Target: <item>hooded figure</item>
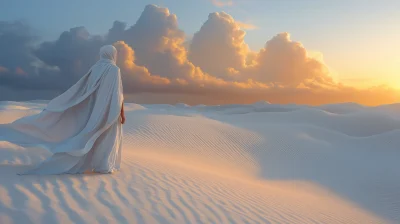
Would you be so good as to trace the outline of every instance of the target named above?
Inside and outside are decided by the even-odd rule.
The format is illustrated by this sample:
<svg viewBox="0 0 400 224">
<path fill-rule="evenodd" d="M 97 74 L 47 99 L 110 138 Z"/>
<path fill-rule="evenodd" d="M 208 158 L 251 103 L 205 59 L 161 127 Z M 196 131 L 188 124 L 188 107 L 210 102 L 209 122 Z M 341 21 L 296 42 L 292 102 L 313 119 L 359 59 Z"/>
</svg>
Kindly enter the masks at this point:
<svg viewBox="0 0 400 224">
<path fill-rule="evenodd" d="M 122 131 L 121 116 L 124 123 L 123 104 L 123 91 L 120 70 L 116 65 L 117 50 L 111 44 L 100 48 L 100 60 L 74 85 L 62 94 L 50 101 L 43 111 L 38 114 L 21 118 L 7 125 L 8 129 L 7 135 L 4 140 L 24 146 L 40 146 L 54 154 L 33 169 L 27 171 L 21 174 L 75 174 L 90 171 L 102 173 L 110 173 L 120 169 L 122 138 Z"/>
</svg>

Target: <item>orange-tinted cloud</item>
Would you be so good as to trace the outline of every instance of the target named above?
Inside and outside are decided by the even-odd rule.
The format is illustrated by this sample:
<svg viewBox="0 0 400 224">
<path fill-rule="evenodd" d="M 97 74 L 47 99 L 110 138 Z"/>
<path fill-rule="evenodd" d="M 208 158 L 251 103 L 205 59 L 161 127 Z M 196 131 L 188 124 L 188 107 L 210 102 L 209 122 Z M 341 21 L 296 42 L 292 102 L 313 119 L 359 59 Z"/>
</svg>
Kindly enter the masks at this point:
<svg viewBox="0 0 400 224">
<path fill-rule="evenodd" d="M 15 74 L 20 75 L 27 75 L 27 74 L 22 68 L 18 67 L 15 69 Z"/>
<path fill-rule="evenodd" d="M 236 21 L 236 23 L 241 29 L 248 30 L 254 30 L 259 28 L 256 25 L 249 23 L 242 22 L 238 21 Z"/>
<path fill-rule="evenodd" d="M 9 71 L 7 68 L 0 66 L 0 73 L 4 73 Z"/>
<path fill-rule="evenodd" d="M 168 84 L 164 83 L 162 91 L 170 95 L 174 94 L 179 99 L 188 99 L 185 94 L 193 96 L 189 103 L 249 103 L 260 100 L 266 100 L 276 103 L 300 103 L 315 104 L 353 101 L 368 104 L 376 104 L 393 102 L 398 94 L 390 88 L 383 88 L 357 89 L 335 82 L 331 76 L 328 67 L 323 63 L 322 54 L 310 54 L 300 42 L 291 41 L 289 33 L 280 33 L 267 42 L 264 48 L 257 52 L 251 52 L 244 40 L 245 33 L 237 22 L 229 15 L 223 12 L 210 14 L 208 19 L 197 33 L 193 36 L 188 51 L 184 48 L 185 36 L 177 25 L 177 18 L 166 9 L 159 8 L 155 6 L 149 6 L 136 25 L 126 31 L 134 30 L 144 36 L 151 36 L 150 40 L 143 38 L 136 38 L 143 41 L 131 42 L 134 48 L 144 50 L 137 53 L 148 58 L 142 58 L 144 67 L 152 74 L 156 74 L 169 80 Z M 144 26 L 152 20 L 153 26 L 149 27 Z M 192 93 L 208 97 L 194 97 Z M 166 95 L 162 94 L 159 99 L 167 99 Z M 372 101 L 371 96 L 376 96 Z"/>
<path fill-rule="evenodd" d="M 313 58 L 309 57 L 306 50 L 302 44 L 291 40 L 289 33 L 280 33 L 267 42 L 264 48 L 260 50 L 254 60 L 253 66 L 250 67 L 246 72 L 249 77 L 262 82 L 270 82 L 289 87 L 296 87 L 301 84 L 308 85 L 312 83 L 315 85 L 334 85 L 332 77 L 330 75 L 328 68 L 320 61 Z"/>
<path fill-rule="evenodd" d="M 222 12 L 220 13 L 212 13 L 208 16 L 208 20 L 203 25 L 198 32 L 194 34 L 189 51 L 189 60 L 197 66 L 201 67 L 204 71 L 219 77 L 223 77 L 226 79 L 235 79 L 237 72 L 245 68 L 247 55 L 249 52 L 249 48 L 244 39 L 245 33 L 229 14 Z"/>
<path fill-rule="evenodd" d="M 399 98 L 399 92 L 384 86 L 360 89 L 339 83 L 334 80 L 328 66 L 324 63 L 322 54 L 308 51 L 301 43 L 290 39 L 289 33 L 281 33 L 268 40 L 263 48 L 256 52 L 250 50 L 244 40 L 245 34 L 244 25 L 237 21 L 231 16 L 223 12 L 211 14 L 189 43 L 184 32 L 179 29 L 177 17 L 167 9 L 148 4 L 135 24 L 128 28 L 125 23 L 116 21 L 106 36 L 91 36 L 84 27 L 73 28 L 65 32 L 55 42 L 45 42 L 37 47 L 23 49 L 24 55 L 16 55 L 12 47 L 5 49 L 4 55 L 14 55 L 17 59 L 28 58 L 29 60 L 15 62 L 11 60 L 5 64 L 1 61 L 2 66 L 14 69 L 16 64 L 22 68 L 32 68 L 25 71 L 31 76 L 18 76 L 3 69 L 3 73 L 0 77 L 0 86 L 13 87 L 17 89 L 34 89 L 33 86 L 39 89 L 53 88 L 58 90 L 75 81 L 97 60 L 100 45 L 113 43 L 118 50 L 118 65 L 121 70 L 126 98 L 132 97 L 137 102 L 175 103 L 180 102 L 193 104 L 251 103 L 256 101 L 265 100 L 274 103 L 289 103 L 314 104 L 349 102 L 356 102 L 371 105 L 396 102 Z M 33 68 L 39 58 L 45 65 Z M 31 45 L 18 43 L 14 47 Z M 0 46 L 7 47 L 6 43 L 0 42 Z M 35 52 L 35 58 L 28 52 Z M 31 93 L 28 97 L 34 97 Z"/>
<path fill-rule="evenodd" d="M 248 86 L 248 83 L 242 84 L 234 83 L 214 75 L 203 68 L 193 64 L 188 58 L 187 51 L 184 45 L 185 41 L 185 36 L 178 26 L 177 17 L 170 13 L 168 9 L 158 7 L 154 5 L 148 5 L 143 12 L 141 16 L 134 26 L 122 32 L 125 38 L 124 49 L 130 48 L 135 49 L 135 65 L 139 66 L 147 72 L 151 74 L 155 74 L 164 80 L 169 80 L 168 87 L 164 86 L 163 88 L 169 88 L 169 91 L 176 91 L 180 92 L 185 91 L 194 92 L 213 91 L 217 91 L 229 88 L 237 88 L 237 86 Z M 239 28 L 236 28 L 239 35 L 243 35 Z M 231 17 L 225 13 L 224 16 Z M 128 58 L 125 55 L 124 59 Z M 132 59 L 127 60 L 132 62 Z M 117 30 L 116 28 L 111 30 Z"/>
<path fill-rule="evenodd" d="M 232 6 L 234 4 L 233 1 L 234 0 L 211 0 L 212 4 L 218 7 Z"/>
<path fill-rule="evenodd" d="M 245 32 L 241 29 L 239 24 L 228 14 L 223 13 L 211 13 L 207 20 L 201 28 L 194 36 L 189 49 L 189 60 L 206 72 L 229 81 L 244 82 L 251 80 L 268 85 L 290 87 L 292 88 L 300 86 L 330 86 L 334 85 L 332 78 L 329 75 L 329 71 L 322 61 L 309 57 L 307 52 L 301 43 L 292 41 L 288 33 L 282 33 L 277 35 L 267 42 L 264 48 L 257 52 L 251 52 L 244 40 Z"/>
<path fill-rule="evenodd" d="M 139 87 L 143 85 L 166 85 L 170 84 L 170 80 L 162 77 L 150 74 L 147 68 L 135 64 L 135 54 L 132 48 L 127 45 L 124 41 L 119 41 L 114 44 L 118 51 L 118 66 L 120 67 L 123 81 L 125 83 L 128 85 L 133 85 L 135 86 L 130 88 L 135 88 Z"/>
</svg>

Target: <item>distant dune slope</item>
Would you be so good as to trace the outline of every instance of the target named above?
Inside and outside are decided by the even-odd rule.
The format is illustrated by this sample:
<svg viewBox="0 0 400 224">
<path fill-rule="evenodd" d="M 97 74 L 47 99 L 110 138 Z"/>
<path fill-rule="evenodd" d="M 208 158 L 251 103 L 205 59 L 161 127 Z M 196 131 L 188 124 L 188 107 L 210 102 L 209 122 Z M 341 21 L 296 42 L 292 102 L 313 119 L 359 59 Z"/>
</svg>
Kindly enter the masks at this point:
<svg viewBox="0 0 400 224">
<path fill-rule="evenodd" d="M 148 105 L 126 104 L 127 122 L 124 126 L 124 142 L 122 171 L 109 175 L 96 175 L 17 176 L 17 172 L 26 169 L 47 157 L 49 153 L 39 148 L 24 148 L 5 141 L 1 137 L 4 127 L 0 127 L 0 223 L 233 223 L 400 223 L 400 112 L 400 106 L 388 105 L 377 107 L 365 107 L 355 104 L 342 104 L 311 107 L 296 105 L 276 105 L 262 102 L 251 105 L 201 106 L 175 105 Z M 7 123 L 24 116 L 40 112 L 45 105 L 42 101 L 25 102 L 0 102 L 0 123 Z"/>
</svg>

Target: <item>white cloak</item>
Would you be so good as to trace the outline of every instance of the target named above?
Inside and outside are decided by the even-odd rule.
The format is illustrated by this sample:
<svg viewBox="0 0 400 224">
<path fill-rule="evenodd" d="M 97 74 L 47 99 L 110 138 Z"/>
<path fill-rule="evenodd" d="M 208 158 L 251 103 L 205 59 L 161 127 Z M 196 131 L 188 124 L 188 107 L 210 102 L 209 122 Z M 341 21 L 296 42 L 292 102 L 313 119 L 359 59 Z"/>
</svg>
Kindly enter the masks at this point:
<svg viewBox="0 0 400 224">
<path fill-rule="evenodd" d="M 120 120 L 121 107 L 124 99 L 120 71 L 113 60 L 105 59 L 100 59 L 78 82 L 61 95 L 51 100 L 42 112 L 35 115 L 24 117 L 8 125 L 10 129 L 5 140 L 24 146 L 39 146 L 51 151 L 53 155 L 33 169 L 22 174 L 48 174 L 81 173 L 88 171 L 92 171 L 104 173 L 109 173 L 120 169 L 122 138 L 122 126 Z"/>
</svg>

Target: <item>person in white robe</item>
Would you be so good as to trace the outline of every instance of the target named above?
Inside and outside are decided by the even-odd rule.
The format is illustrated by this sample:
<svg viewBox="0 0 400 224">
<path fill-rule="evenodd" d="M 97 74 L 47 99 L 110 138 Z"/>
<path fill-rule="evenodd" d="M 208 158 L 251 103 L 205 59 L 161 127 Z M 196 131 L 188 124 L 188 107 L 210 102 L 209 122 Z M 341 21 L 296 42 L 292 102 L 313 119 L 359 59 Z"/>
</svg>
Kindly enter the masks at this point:
<svg viewBox="0 0 400 224">
<path fill-rule="evenodd" d="M 46 149 L 53 154 L 35 167 L 19 174 L 35 174 L 39 175 L 60 174 L 81 174 L 87 171 L 102 173 L 112 173 L 120 169 L 122 140 L 122 125 L 125 121 L 123 105 L 124 98 L 120 70 L 116 65 L 117 51 L 113 45 L 105 45 L 100 50 L 100 60 L 92 66 L 88 72 L 75 84 L 62 94 L 50 101 L 41 113 L 21 118 L 7 125 L 8 129 L 7 136 L 3 136 L 4 140 L 23 146 L 38 146 Z"/>
</svg>

